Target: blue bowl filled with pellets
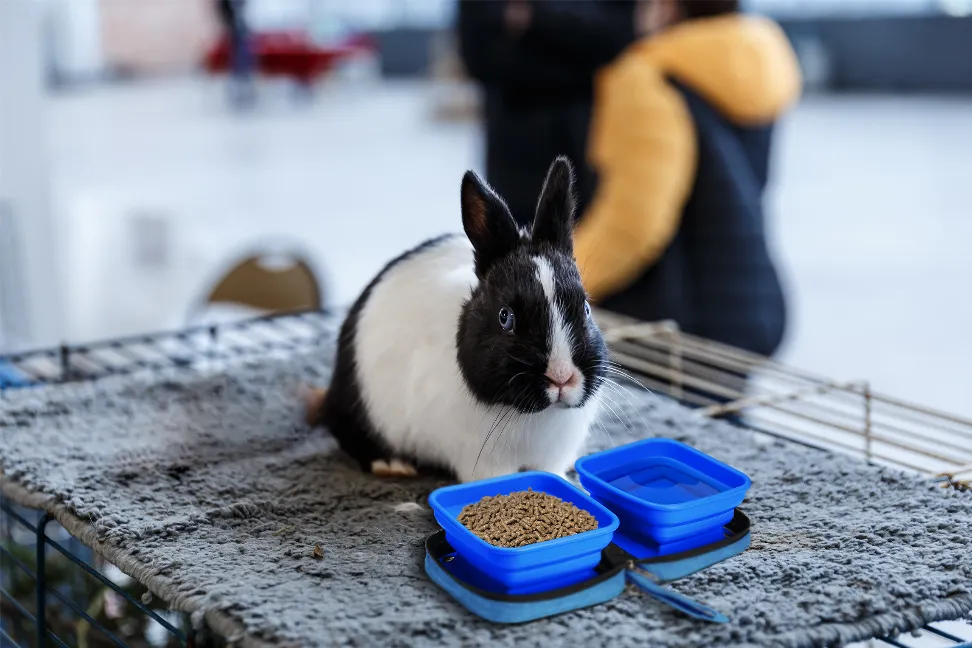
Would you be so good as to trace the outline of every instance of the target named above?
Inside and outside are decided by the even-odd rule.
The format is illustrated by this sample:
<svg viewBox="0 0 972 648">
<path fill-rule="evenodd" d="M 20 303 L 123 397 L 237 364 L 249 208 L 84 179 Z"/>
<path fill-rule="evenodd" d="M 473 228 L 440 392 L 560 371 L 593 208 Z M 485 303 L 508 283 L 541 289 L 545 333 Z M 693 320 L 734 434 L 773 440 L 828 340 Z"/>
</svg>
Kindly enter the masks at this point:
<svg viewBox="0 0 972 648">
<path fill-rule="evenodd" d="M 601 551 L 611 543 L 620 522 L 613 512 L 583 491 L 556 474 L 532 471 L 439 488 L 430 495 L 429 503 L 440 526 L 444 529 L 447 541 L 455 551 L 453 571 L 462 570 L 466 578 L 487 589 L 515 593 L 528 593 L 564 586 L 588 577 L 601 560 Z"/>
</svg>

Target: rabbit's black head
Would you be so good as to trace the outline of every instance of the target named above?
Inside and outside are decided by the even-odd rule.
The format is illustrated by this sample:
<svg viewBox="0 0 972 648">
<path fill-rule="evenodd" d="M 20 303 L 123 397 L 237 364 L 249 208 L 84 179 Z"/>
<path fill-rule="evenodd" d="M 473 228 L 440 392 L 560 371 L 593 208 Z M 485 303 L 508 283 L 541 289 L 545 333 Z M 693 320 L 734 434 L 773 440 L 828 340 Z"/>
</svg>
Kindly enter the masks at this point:
<svg viewBox="0 0 972 648">
<path fill-rule="evenodd" d="M 572 231 L 574 218 L 573 171 L 567 158 L 557 158 L 549 169 L 538 203 L 532 230 L 519 229 L 504 201 L 472 171 L 465 173 L 461 187 L 463 227 L 475 250 L 475 271 L 479 281 L 461 315 L 457 341 L 459 366 L 470 389 L 482 402 L 510 405 L 523 412 L 537 412 L 550 407 L 582 407 L 590 402 L 603 380 L 606 347 L 593 319 L 573 256 Z"/>
</svg>

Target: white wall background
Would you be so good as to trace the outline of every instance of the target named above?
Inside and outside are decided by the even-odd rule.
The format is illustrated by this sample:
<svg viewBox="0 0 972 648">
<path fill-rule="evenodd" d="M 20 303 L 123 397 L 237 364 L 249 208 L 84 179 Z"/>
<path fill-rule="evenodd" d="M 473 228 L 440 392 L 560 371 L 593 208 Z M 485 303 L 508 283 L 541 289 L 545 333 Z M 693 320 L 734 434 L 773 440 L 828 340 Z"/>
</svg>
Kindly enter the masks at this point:
<svg viewBox="0 0 972 648">
<path fill-rule="evenodd" d="M 101 40 L 99 0 L 43 0 L 47 20 L 48 50 L 52 56 L 51 63 L 60 77 L 70 80 L 86 80 L 99 77 L 103 68 Z M 13 0 L 14 5 L 25 0 Z"/>
<path fill-rule="evenodd" d="M 60 341 L 62 317 L 57 264 L 59 257 L 56 232 L 51 217 L 45 134 L 47 125 L 45 115 L 42 5 L 32 0 L 1 0 L 0 5 L 0 200 L 13 216 L 12 225 L 13 243 L 17 248 L 18 255 L 0 257 L 0 271 L 7 276 L 21 277 L 20 302 L 7 307 L 18 311 L 4 315 L 6 322 L 19 320 L 25 323 L 19 339 L 0 340 L 7 347 L 14 345 L 49 345 Z"/>
</svg>

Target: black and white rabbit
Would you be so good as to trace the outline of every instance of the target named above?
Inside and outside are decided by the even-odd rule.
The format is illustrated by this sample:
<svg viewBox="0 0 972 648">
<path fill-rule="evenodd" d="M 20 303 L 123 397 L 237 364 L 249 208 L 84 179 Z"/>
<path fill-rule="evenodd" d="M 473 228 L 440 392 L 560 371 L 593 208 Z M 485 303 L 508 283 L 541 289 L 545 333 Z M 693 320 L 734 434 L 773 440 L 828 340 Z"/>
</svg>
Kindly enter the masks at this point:
<svg viewBox="0 0 972 648">
<path fill-rule="evenodd" d="M 571 250 L 574 212 L 573 171 L 566 158 L 557 158 L 549 169 L 538 203 L 532 230 L 519 229 L 504 201 L 471 170 L 464 175 L 461 186 L 462 219 L 466 235 L 443 236 L 426 242 L 390 262 L 363 292 L 350 311 L 340 333 L 333 381 L 311 418 L 324 425 L 363 469 L 384 475 L 413 475 L 417 468 L 449 472 L 463 482 L 530 468 L 563 474 L 577 458 L 594 419 L 607 349 L 591 314 Z"/>
</svg>

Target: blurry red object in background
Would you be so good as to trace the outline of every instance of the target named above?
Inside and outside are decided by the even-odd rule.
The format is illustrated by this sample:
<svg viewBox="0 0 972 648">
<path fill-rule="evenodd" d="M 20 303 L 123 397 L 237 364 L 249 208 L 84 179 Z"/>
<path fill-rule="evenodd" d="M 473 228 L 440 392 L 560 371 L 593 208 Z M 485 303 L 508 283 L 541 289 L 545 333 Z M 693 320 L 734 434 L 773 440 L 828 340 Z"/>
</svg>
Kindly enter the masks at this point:
<svg viewBox="0 0 972 648">
<path fill-rule="evenodd" d="M 348 38 L 342 43 L 330 46 L 322 46 L 312 41 L 305 33 L 297 31 L 258 32 L 252 36 L 252 45 L 258 72 L 270 76 L 286 76 L 308 85 L 327 72 L 338 62 L 353 55 L 373 50 L 375 46 L 367 36 L 359 35 Z M 227 72 L 231 66 L 231 47 L 227 35 L 222 35 L 204 57 L 204 67 L 211 73 Z"/>
</svg>

